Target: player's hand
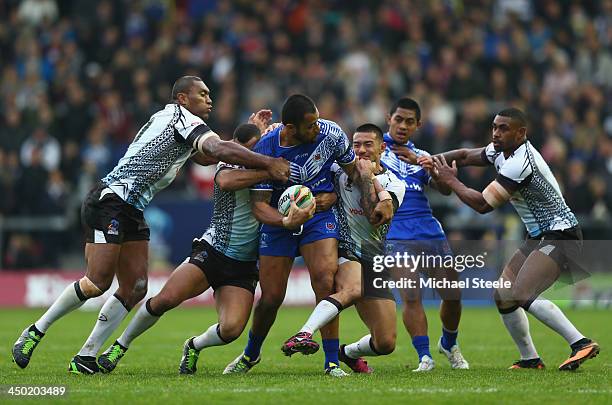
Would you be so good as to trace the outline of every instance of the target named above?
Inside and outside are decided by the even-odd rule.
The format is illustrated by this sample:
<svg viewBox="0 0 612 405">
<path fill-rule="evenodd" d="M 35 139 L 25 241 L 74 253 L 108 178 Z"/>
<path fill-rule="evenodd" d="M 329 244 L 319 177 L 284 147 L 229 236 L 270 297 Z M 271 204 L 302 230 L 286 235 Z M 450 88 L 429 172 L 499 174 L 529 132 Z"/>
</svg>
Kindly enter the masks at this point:
<svg viewBox="0 0 612 405">
<path fill-rule="evenodd" d="M 267 172 L 271 180 L 280 182 L 285 183 L 288 181 L 290 174 L 290 169 L 289 162 L 283 158 L 270 158 L 270 162 L 268 165 Z"/>
<path fill-rule="evenodd" d="M 320 212 L 325 211 L 331 208 L 335 204 L 337 200 L 337 196 L 335 192 L 331 192 L 327 193 L 320 193 L 315 196 L 316 208 L 316 213 Z"/>
<path fill-rule="evenodd" d="M 367 159 L 362 158 L 358 158 L 355 162 L 355 168 L 360 177 L 364 177 L 368 178 L 372 177 L 372 176 L 374 169 L 374 162 L 371 161 Z"/>
<path fill-rule="evenodd" d="M 427 171 L 435 181 L 438 177 L 438 173 L 434 166 L 434 161 L 432 156 L 419 156 L 417 159 L 417 163 Z"/>
<path fill-rule="evenodd" d="M 280 126 L 282 126 L 282 123 L 278 122 L 277 122 L 270 124 L 265 130 L 262 134 L 262 136 L 272 131 Z"/>
<path fill-rule="evenodd" d="M 435 175 L 434 179 L 438 184 L 442 184 L 447 185 L 451 180 L 457 176 L 457 168 L 455 159 L 452 163 L 452 166 L 449 166 L 445 159 L 443 155 L 438 156 L 434 156 L 433 159 L 434 166 L 433 170 L 433 174 Z"/>
<path fill-rule="evenodd" d="M 397 155 L 399 159 L 407 163 L 415 165 L 417 164 L 417 154 L 411 150 L 407 147 L 403 145 L 391 144 L 391 150 Z"/>
<path fill-rule="evenodd" d="M 375 207 L 369 220 L 369 221 L 373 226 L 377 227 L 390 222 L 394 215 L 393 208 L 393 204 L 391 200 L 387 200 L 383 201 L 380 201 Z"/>
<path fill-rule="evenodd" d="M 272 116 L 272 111 L 268 109 L 262 109 L 255 113 L 251 114 L 248 120 L 248 123 L 256 125 L 262 134 L 265 132 L 267 127 L 271 124 Z"/>
<path fill-rule="evenodd" d="M 316 205 L 316 200 L 317 199 L 313 200 L 313 204 L 308 207 L 304 208 L 299 208 L 295 202 L 294 196 L 291 196 L 291 205 L 286 217 L 283 220 L 283 224 L 286 228 L 290 229 L 294 229 L 298 228 L 307 221 L 312 218 L 315 212 L 317 204 Z"/>
</svg>

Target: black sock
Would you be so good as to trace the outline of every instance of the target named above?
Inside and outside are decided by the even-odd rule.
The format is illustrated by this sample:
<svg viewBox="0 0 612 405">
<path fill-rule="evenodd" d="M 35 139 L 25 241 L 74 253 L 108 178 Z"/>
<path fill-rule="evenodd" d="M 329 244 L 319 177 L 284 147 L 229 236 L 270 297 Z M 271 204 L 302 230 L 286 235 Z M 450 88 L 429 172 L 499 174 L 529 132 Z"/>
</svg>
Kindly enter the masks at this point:
<svg viewBox="0 0 612 405">
<path fill-rule="evenodd" d="M 591 339 L 589 339 L 585 337 L 570 345 L 570 346 L 572 350 L 576 350 L 577 349 L 583 345 L 587 344 L 591 342 Z"/>
</svg>

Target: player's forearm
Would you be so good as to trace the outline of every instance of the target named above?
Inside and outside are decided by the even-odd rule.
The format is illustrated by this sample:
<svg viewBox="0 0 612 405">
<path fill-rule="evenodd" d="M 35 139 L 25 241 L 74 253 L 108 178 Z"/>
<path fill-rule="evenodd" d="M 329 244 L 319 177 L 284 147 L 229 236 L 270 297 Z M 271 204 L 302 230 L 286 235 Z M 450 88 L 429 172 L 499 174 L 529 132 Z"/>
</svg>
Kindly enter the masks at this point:
<svg viewBox="0 0 612 405">
<path fill-rule="evenodd" d="M 467 165 L 466 161 L 467 155 L 467 149 L 464 148 L 445 152 L 440 154 L 444 156 L 445 160 L 451 165 L 452 161 L 456 161 L 457 166 L 463 166 Z"/>
<path fill-rule="evenodd" d="M 492 211 L 494 209 L 486 201 L 483 196 L 482 193 L 476 190 L 469 188 L 456 178 L 453 178 L 448 184 L 448 185 L 461 201 L 476 211 L 482 214 Z"/>
<path fill-rule="evenodd" d="M 220 140 L 218 137 L 209 137 L 203 142 L 199 143 L 199 151 L 227 163 L 244 166 L 244 167 L 254 169 L 266 169 L 270 164 L 272 158 L 253 152 L 246 148 L 234 142 Z"/>
<path fill-rule="evenodd" d="M 261 223 L 268 225 L 280 227 L 284 227 L 283 220 L 284 217 L 279 213 L 277 209 L 273 207 L 268 204 L 258 203 L 254 203 L 252 206 L 252 212 L 256 219 Z"/>
<path fill-rule="evenodd" d="M 215 179 L 215 181 L 220 188 L 225 191 L 235 191 L 240 190 L 261 182 L 267 180 L 269 176 L 267 172 L 263 170 L 253 169 L 234 169 L 232 170 L 224 170 L 218 173 Z"/>
<path fill-rule="evenodd" d="M 360 188 L 361 192 L 360 204 L 363 209 L 365 214 L 367 218 L 371 217 L 375 207 L 379 200 L 376 189 L 375 182 L 375 178 L 368 175 L 366 176 L 357 176 L 357 186 Z"/>
</svg>

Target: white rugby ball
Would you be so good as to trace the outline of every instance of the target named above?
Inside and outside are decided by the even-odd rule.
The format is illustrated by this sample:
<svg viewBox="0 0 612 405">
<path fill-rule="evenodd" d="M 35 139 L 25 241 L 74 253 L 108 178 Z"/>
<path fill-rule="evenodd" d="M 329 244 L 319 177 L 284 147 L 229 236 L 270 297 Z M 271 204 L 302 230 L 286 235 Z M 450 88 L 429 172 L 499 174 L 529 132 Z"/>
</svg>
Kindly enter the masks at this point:
<svg viewBox="0 0 612 405">
<path fill-rule="evenodd" d="M 291 196 L 293 196 L 297 206 L 301 208 L 306 208 L 313 204 L 314 198 L 311 191 L 308 187 L 301 185 L 295 185 L 288 188 L 284 191 L 279 199 L 278 204 L 278 210 L 281 215 L 286 216 L 288 213 L 291 206 Z"/>
</svg>

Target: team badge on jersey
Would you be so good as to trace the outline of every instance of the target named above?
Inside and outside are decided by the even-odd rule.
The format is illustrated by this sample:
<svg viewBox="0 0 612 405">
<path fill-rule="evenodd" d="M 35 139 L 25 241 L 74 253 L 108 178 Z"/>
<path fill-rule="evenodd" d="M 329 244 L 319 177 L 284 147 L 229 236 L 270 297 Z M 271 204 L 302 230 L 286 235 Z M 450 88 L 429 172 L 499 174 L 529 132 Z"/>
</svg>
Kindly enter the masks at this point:
<svg viewBox="0 0 612 405">
<path fill-rule="evenodd" d="M 119 235 L 119 221 L 115 219 L 111 219 L 111 220 L 107 228 L 107 234 L 110 235 Z"/>
<path fill-rule="evenodd" d="M 206 258 L 207 260 L 208 254 L 206 251 L 202 251 L 198 253 L 193 259 L 198 261 L 200 262 L 204 262 Z"/>
<path fill-rule="evenodd" d="M 326 228 L 328 232 L 332 232 L 335 231 L 336 227 L 336 224 L 333 222 L 326 222 Z"/>
</svg>

